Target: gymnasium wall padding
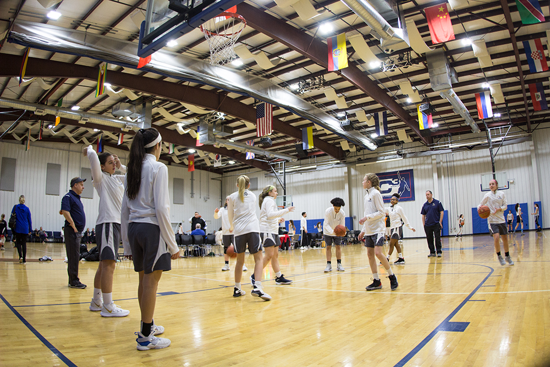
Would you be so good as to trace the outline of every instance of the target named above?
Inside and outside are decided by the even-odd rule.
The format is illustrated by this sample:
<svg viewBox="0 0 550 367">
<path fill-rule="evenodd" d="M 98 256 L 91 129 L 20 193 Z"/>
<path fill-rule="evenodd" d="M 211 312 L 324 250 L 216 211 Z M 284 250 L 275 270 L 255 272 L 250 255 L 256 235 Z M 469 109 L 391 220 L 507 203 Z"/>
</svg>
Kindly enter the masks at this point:
<svg viewBox="0 0 550 367">
<path fill-rule="evenodd" d="M 308 233 L 318 233 L 316 226 L 319 221 L 323 226 L 324 219 L 325 218 L 321 219 L 307 219 L 307 227 Z M 353 230 L 353 219 L 350 217 L 345 217 L 345 225 L 349 230 Z M 293 220 L 297 230 L 297 233 L 300 233 L 300 219 L 294 219 L 293 217 L 292 221 Z M 289 226 L 289 220 L 285 221 L 285 227 L 288 231 Z"/>
<path fill-rule="evenodd" d="M 449 234 L 449 225 L 448 214 L 448 210 L 444 210 L 444 215 L 442 225 L 442 236 L 448 236 Z"/>
<path fill-rule="evenodd" d="M 477 207 L 472 208 L 472 220 L 473 234 L 482 234 L 489 233 L 487 219 L 480 218 L 477 212 Z M 530 215 L 527 203 L 519 203 L 522 210 L 522 217 L 524 221 L 524 230 L 529 230 L 529 221 L 528 215 Z M 504 214 L 505 220 L 509 210 L 511 210 L 514 215 L 513 228 L 515 228 L 517 221 L 515 207 L 515 203 L 513 204 L 508 204 L 507 209 Z M 520 230 L 521 226 L 517 228 Z"/>
</svg>

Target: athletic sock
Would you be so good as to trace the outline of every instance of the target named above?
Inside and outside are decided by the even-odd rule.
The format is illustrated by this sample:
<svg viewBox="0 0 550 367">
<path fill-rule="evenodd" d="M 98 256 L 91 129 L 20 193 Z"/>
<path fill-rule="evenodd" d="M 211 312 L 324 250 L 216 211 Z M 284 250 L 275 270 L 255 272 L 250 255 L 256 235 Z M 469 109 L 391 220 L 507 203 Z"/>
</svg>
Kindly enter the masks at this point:
<svg viewBox="0 0 550 367">
<path fill-rule="evenodd" d="M 261 281 L 255 281 L 255 285 L 256 287 L 261 289 Z"/>
<path fill-rule="evenodd" d="M 387 269 L 386 269 L 388 273 L 390 276 L 395 274 L 393 272 L 393 270 L 392 272 L 391 266 Z"/>
<path fill-rule="evenodd" d="M 276 273 L 276 277 L 280 277 L 282 274 L 280 271 Z"/>
<path fill-rule="evenodd" d="M 146 323 L 142 322 L 142 328 L 141 333 L 143 336 L 148 337 L 151 333 L 151 331 L 153 323 Z"/>
<path fill-rule="evenodd" d="M 341 264 L 341 259 L 337 259 L 337 263 L 340 264 Z"/>
<path fill-rule="evenodd" d="M 374 280 L 380 280 L 379 275 L 378 273 L 373 273 L 373 276 Z"/>
<path fill-rule="evenodd" d="M 497 256 L 501 256 L 501 252 L 497 252 Z"/>
<path fill-rule="evenodd" d="M 510 256 L 509 252 L 505 252 L 505 256 L 508 257 Z"/>
<path fill-rule="evenodd" d="M 225 265 L 226 263 L 228 266 L 229 262 L 230 261 L 225 261 Z"/>
<path fill-rule="evenodd" d="M 112 293 L 103 293 L 103 303 L 108 305 L 112 303 Z"/>
<path fill-rule="evenodd" d="M 100 304 L 102 296 L 102 294 L 101 289 L 95 288 L 94 287 L 93 299 L 96 303 Z"/>
<path fill-rule="evenodd" d="M 235 288 L 240 289 L 241 289 L 241 283 L 235 283 Z"/>
<path fill-rule="evenodd" d="M 327 261 L 327 264 L 331 264 L 331 261 Z"/>
<path fill-rule="evenodd" d="M 398 253 L 398 258 L 403 258 L 402 253 Z"/>
</svg>

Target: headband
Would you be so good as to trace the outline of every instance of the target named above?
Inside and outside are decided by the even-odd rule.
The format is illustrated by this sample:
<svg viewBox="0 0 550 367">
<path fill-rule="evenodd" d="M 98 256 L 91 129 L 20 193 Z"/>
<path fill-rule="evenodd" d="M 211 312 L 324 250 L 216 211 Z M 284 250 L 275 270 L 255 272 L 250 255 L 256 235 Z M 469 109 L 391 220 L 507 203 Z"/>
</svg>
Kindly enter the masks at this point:
<svg viewBox="0 0 550 367">
<path fill-rule="evenodd" d="M 160 142 L 161 142 L 162 138 L 160 133 L 159 133 L 156 139 L 143 147 L 146 148 L 151 148 L 153 147 Z"/>
<path fill-rule="evenodd" d="M 275 187 L 272 185 L 269 186 L 269 191 L 272 191 Z"/>
</svg>

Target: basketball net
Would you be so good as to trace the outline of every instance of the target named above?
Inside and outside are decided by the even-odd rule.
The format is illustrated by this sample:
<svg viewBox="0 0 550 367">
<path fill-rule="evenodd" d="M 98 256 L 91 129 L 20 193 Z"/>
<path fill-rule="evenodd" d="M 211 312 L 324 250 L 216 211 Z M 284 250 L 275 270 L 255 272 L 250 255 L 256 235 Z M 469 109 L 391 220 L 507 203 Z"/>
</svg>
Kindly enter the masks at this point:
<svg viewBox="0 0 550 367">
<path fill-rule="evenodd" d="M 209 20 L 202 25 L 200 27 L 209 45 L 210 51 L 210 64 L 215 65 L 223 65 L 231 61 L 237 57 L 234 51 L 234 46 L 246 24 L 244 17 L 235 13 L 227 12 L 223 12 L 216 17 Z"/>
</svg>

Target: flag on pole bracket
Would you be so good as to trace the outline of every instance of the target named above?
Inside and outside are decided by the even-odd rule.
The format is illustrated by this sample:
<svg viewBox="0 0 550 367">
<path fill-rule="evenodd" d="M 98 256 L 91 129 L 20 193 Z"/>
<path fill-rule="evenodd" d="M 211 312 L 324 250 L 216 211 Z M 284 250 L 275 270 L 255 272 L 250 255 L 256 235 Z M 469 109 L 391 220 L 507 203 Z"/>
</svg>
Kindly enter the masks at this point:
<svg viewBox="0 0 550 367">
<path fill-rule="evenodd" d="M 42 140 L 43 130 L 44 122 L 42 121 L 40 121 L 40 125 L 39 136 L 38 140 Z"/>
<path fill-rule="evenodd" d="M 102 153 L 103 151 L 103 145 L 102 134 L 98 137 L 97 142 L 97 150 L 96 148 L 97 153 Z"/>
<path fill-rule="evenodd" d="M 30 149 L 31 133 L 31 129 L 28 129 L 27 139 L 25 147 L 25 151 L 29 151 Z"/>
<path fill-rule="evenodd" d="M 174 152 L 175 144 L 171 143 L 169 145 L 169 154 L 173 154 Z"/>
<path fill-rule="evenodd" d="M 523 24 L 534 24 L 544 22 L 545 18 L 538 0 L 516 0 L 517 9 L 520 14 L 521 19 Z"/>
<path fill-rule="evenodd" d="M 312 149 L 314 148 L 313 135 L 313 127 L 302 128 L 302 146 L 303 150 L 307 150 Z"/>
<path fill-rule="evenodd" d="M 20 68 L 19 81 L 19 86 L 21 86 L 21 84 L 25 75 L 27 66 L 30 49 L 31 48 L 27 47 L 24 53 L 23 57 L 23 61 Z"/>
<path fill-rule="evenodd" d="M 478 118 L 480 119 L 484 119 L 491 118 L 493 115 L 490 96 L 490 91 L 485 91 L 487 92 L 477 93 L 475 94 L 476 102 L 478 113 Z"/>
<path fill-rule="evenodd" d="M 447 3 L 444 3 L 424 9 L 426 16 L 428 24 L 429 30 L 432 40 L 433 44 L 441 43 L 453 40 L 455 39 L 452 23 L 450 17 L 447 6 Z"/>
<path fill-rule="evenodd" d="M 202 146 L 204 145 L 200 143 L 200 138 L 199 140 L 200 134 L 200 127 L 201 126 L 197 127 L 196 138 L 196 145 L 197 147 Z"/>
<path fill-rule="evenodd" d="M 529 84 L 529 86 L 530 94 L 533 105 L 535 111 L 547 110 L 548 109 L 547 102 L 545 97 L 544 88 L 542 82 L 538 82 L 540 83 Z"/>
<path fill-rule="evenodd" d="M 95 97 L 101 96 L 104 93 L 105 89 L 105 81 L 107 68 L 107 64 L 106 62 L 102 62 L 99 66 L 99 70 Z"/>
<path fill-rule="evenodd" d="M 432 114 L 427 114 L 423 113 L 420 109 L 421 104 L 417 104 L 417 110 L 419 126 L 420 130 L 428 129 L 433 127 L 433 121 Z"/>
<path fill-rule="evenodd" d="M 214 167 L 218 167 L 222 166 L 222 156 L 220 154 L 216 154 L 215 157 L 214 163 Z"/>
<path fill-rule="evenodd" d="M 534 73 L 548 70 L 548 67 L 542 43 L 540 39 L 535 39 L 533 40 L 523 41 L 524 49 L 527 59 L 529 67 L 531 73 Z"/>
<path fill-rule="evenodd" d="M 348 67 L 348 62 L 346 41 L 346 37 L 345 33 L 343 33 L 338 35 L 327 39 L 328 53 L 328 71 L 335 71 L 343 69 Z"/>
<path fill-rule="evenodd" d="M 373 115 L 375 123 L 375 133 L 379 136 L 384 136 L 388 134 L 387 112 L 383 110 L 383 112 L 374 113 Z"/>
<path fill-rule="evenodd" d="M 137 67 L 139 69 L 145 66 L 149 63 L 150 63 L 152 58 L 150 54 L 148 57 L 142 58 L 140 56 L 139 61 Z"/>
<path fill-rule="evenodd" d="M 254 159 L 255 158 L 255 154 L 252 152 L 246 152 L 246 160 Z M 254 146 L 254 140 L 250 140 L 246 141 L 246 144 L 250 146 Z"/>
<path fill-rule="evenodd" d="M 256 106 L 256 119 L 257 137 L 265 136 L 271 134 L 273 130 L 272 124 L 273 116 L 273 107 L 271 104 L 263 102 Z"/>
<path fill-rule="evenodd" d="M 194 154 L 190 154 L 189 156 L 188 154 L 188 172 L 193 172 L 195 169 L 195 158 Z"/>
<path fill-rule="evenodd" d="M 58 108 L 62 107 L 63 102 L 63 98 L 62 97 L 59 101 L 58 99 L 57 106 Z M 60 118 L 61 120 L 60 116 L 56 116 L 55 125 L 55 127 L 56 125 L 57 127 L 60 122 Z"/>
<path fill-rule="evenodd" d="M 124 135 L 125 134 L 121 133 L 120 132 L 118 140 L 117 145 L 119 145 L 123 144 Z"/>
</svg>

